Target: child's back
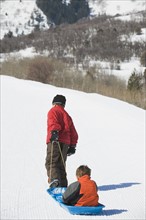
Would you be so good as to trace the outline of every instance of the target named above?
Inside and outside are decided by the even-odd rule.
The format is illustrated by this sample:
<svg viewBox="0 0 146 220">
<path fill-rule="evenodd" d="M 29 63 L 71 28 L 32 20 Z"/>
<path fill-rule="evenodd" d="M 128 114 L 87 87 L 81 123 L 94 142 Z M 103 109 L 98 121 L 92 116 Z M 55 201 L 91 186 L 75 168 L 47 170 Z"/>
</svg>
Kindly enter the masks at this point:
<svg viewBox="0 0 146 220">
<path fill-rule="evenodd" d="M 81 166 L 77 169 L 76 173 L 78 181 L 75 182 L 68 186 L 64 194 L 63 195 L 63 202 L 69 205 L 82 206 L 97 206 L 98 204 L 99 197 L 97 191 L 97 187 L 96 183 L 92 180 L 90 178 L 91 170 L 86 166 Z"/>
</svg>

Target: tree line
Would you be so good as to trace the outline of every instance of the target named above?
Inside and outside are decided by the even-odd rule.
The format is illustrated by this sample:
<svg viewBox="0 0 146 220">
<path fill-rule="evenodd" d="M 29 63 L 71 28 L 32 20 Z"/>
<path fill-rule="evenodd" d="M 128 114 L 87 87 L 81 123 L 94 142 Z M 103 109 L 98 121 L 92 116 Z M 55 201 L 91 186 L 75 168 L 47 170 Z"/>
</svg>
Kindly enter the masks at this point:
<svg viewBox="0 0 146 220">
<path fill-rule="evenodd" d="M 48 22 L 55 23 L 53 24 L 58 25 L 62 23 L 74 23 L 83 17 L 88 17 L 90 14 L 90 9 L 87 0 L 70 0 L 70 2 L 68 4 L 66 0 L 62 1 L 63 0 L 37 0 L 36 3 L 37 5 L 43 12 L 47 17 L 48 18 Z"/>
</svg>

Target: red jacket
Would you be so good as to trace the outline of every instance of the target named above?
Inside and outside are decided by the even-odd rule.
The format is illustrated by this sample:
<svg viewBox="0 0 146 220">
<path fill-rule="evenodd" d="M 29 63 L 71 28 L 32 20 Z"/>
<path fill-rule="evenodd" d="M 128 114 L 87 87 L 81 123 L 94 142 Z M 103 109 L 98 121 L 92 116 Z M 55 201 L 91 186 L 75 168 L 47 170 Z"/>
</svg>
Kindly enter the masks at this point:
<svg viewBox="0 0 146 220">
<path fill-rule="evenodd" d="M 70 145 L 74 145 L 76 144 L 78 139 L 78 135 L 73 123 L 72 119 L 62 106 L 58 105 L 56 105 L 52 107 L 48 113 L 47 118 L 47 138 L 46 143 L 50 143 L 51 133 L 52 130 L 56 130 L 59 131 L 59 142 Z"/>
</svg>

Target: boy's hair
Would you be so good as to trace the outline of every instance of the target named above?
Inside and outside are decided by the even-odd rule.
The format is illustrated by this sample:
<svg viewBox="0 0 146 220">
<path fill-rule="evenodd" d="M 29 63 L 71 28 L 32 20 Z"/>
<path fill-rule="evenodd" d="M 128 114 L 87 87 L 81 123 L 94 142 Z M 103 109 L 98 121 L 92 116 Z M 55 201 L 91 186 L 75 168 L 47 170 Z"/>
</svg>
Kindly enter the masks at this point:
<svg viewBox="0 0 146 220">
<path fill-rule="evenodd" d="M 82 176 L 86 175 L 90 176 L 91 174 L 91 170 L 88 166 L 84 165 L 81 165 L 81 166 L 77 168 L 76 173 L 77 178 L 78 177 L 82 177 Z"/>
</svg>

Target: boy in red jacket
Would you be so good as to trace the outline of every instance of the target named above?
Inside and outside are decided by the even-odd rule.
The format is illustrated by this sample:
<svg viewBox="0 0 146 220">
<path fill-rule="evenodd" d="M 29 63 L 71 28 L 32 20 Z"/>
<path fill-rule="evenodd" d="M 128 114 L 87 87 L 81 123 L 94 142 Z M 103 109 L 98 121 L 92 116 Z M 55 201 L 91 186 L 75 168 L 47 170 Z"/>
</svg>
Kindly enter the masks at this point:
<svg viewBox="0 0 146 220">
<path fill-rule="evenodd" d="M 47 118 L 47 138 L 46 142 L 47 146 L 47 153 L 45 166 L 46 166 L 48 178 L 48 182 L 50 185 L 50 187 L 66 187 L 68 184 L 67 178 L 66 171 L 65 169 L 67 156 L 71 155 L 75 153 L 77 141 L 78 139 L 78 135 L 74 125 L 72 119 L 69 115 L 65 110 L 64 108 L 66 103 L 66 98 L 62 95 L 56 95 L 53 99 L 52 104 L 53 106 L 48 113 Z"/>
<path fill-rule="evenodd" d="M 91 169 L 87 166 L 81 165 L 76 171 L 76 176 L 78 181 L 75 182 L 69 185 L 66 190 L 63 194 L 63 202 L 69 205 L 82 206 L 97 206 L 98 204 L 99 197 L 97 191 L 98 193 L 98 189 L 96 183 L 92 180 L 90 179 L 91 173 Z"/>
</svg>

